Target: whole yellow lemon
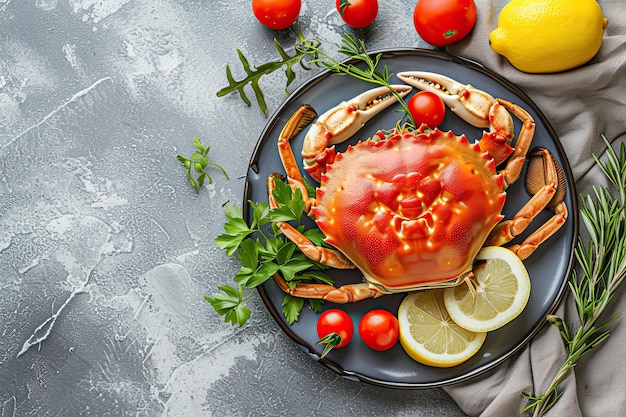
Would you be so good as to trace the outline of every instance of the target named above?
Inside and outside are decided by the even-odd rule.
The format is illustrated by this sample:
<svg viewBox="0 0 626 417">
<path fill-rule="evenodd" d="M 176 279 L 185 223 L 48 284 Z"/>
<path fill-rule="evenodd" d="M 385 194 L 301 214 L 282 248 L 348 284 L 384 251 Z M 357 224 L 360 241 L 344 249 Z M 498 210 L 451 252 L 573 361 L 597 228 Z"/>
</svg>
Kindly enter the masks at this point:
<svg viewBox="0 0 626 417">
<path fill-rule="evenodd" d="M 596 55 L 601 45 L 604 31 L 608 22 L 596 0 L 512 0 L 503 7 L 498 19 L 498 27 L 490 33 L 490 45 L 495 52 L 506 57 L 511 64 L 521 71 L 532 73 L 550 73 L 568 70 L 583 65 Z"/>
</svg>

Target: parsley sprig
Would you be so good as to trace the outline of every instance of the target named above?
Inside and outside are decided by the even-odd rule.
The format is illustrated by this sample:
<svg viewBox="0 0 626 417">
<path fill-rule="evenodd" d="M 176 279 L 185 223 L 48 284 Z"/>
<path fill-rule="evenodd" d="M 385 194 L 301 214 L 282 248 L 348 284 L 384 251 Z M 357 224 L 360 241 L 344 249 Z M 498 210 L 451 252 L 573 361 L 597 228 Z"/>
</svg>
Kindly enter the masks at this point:
<svg viewBox="0 0 626 417">
<path fill-rule="evenodd" d="M 210 150 L 210 147 L 205 147 L 198 137 L 193 137 L 194 147 L 197 152 L 192 153 L 188 158 L 180 154 L 177 157 L 178 161 L 181 162 L 187 171 L 187 178 L 197 194 L 199 191 L 199 187 L 202 187 L 207 178 L 212 185 L 213 180 L 209 173 L 205 170 L 209 167 L 215 167 L 219 169 L 228 180 L 229 178 L 228 174 L 222 166 L 214 162 L 207 160 L 207 155 Z M 192 168 L 195 173 L 199 174 L 195 180 L 192 172 Z"/>
<path fill-rule="evenodd" d="M 594 158 L 613 187 L 594 187 L 593 194 L 586 197 L 581 196 L 581 214 L 583 223 L 589 234 L 589 240 L 586 244 L 580 236 L 575 252 L 576 257 L 581 273 L 573 272 L 569 280 L 570 293 L 574 299 L 580 323 L 577 329 L 559 317 L 553 315 L 547 318 L 549 322 L 557 327 L 565 344 L 567 357 L 544 394 L 536 396 L 528 394 L 522 394 L 529 400 L 529 404 L 522 412 L 533 411 L 533 417 L 543 416 L 558 400 L 563 393 L 559 389 L 560 383 L 566 378 L 570 370 L 575 367 L 579 359 L 606 340 L 610 334 L 609 326 L 620 317 L 619 313 L 605 320 L 603 314 L 626 276 L 626 146 L 622 142 L 619 157 L 604 137 L 607 148 L 607 159 L 605 164 Z"/>
<path fill-rule="evenodd" d="M 327 267 L 309 259 L 300 251 L 294 243 L 284 237 L 275 222 L 295 222 L 298 229 L 315 244 L 322 244 L 323 235 L 318 228 L 306 229 L 300 223 L 304 215 L 305 205 L 300 190 L 293 191 L 287 183 L 275 177 L 273 195 L 279 207 L 271 208 L 267 202 L 248 202 L 252 215 L 252 219 L 249 225 L 243 217 L 242 211 L 239 207 L 232 205 L 226 206 L 225 213 L 227 220 L 224 226 L 224 233 L 215 238 L 217 245 L 226 251 L 227 256 L 235 255 L 241 263 L 241 268 L 233 278 L 236 286 L 227 285 L 219 286 L 220 293 L 205 297 L 219 315 L 224 316 L 225 321 L 234 325 L 243 326 L 251 315 L 251 310 L 244 304 L 256 288 L 279 272 L 292 289 L 299 282 L 314 282 L 332 285 L 333 281 L 324 271 Z M 282 305 L 282 311 L 288 323 L 292 324 L 297 321 L 305 300 L 285 294 Z M 318 313 L 321 309 L 321 300 L 309 300 L 309 305 Z"/>
</svg>

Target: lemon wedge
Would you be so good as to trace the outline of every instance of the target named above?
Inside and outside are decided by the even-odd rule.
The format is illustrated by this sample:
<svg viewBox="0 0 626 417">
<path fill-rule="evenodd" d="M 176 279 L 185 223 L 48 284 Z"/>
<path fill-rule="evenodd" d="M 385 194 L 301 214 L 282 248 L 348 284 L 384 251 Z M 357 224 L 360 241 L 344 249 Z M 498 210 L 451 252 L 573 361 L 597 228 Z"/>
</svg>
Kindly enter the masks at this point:
<svg viewBox="0 0 626 417">
<path fill-rule="evenodd" d="M 408 294 L 401 303 L 398 313 L 399 335 L 401 345 L 409 356 L 416 361 L 426 365 L 438 367 L 450 367 L 458 365 L 476 354 L 485 341 L 486 333 L 469 331 L 457 325 L 450 317 L 446 310 L 443 300 L 443 290 L 429 290 Z"/>
<path fill-rule="evenodd" d="M 446 288 L 443 294 L 445 306 L 452 319 L 461 327 L 476 332 L 486 332 L 498 329 L 511 321 L 523 311 L 528 302 L 531 286 L 530 280 L 526 269 L 521 260 L 511 251 L 502 247 L 485 247 L 478 253 L 473 271 L 475 276 L 471 280 L 476 292 L 475 297 L 467 285 L 463 284 L 456 287 Z"/>
</svg>

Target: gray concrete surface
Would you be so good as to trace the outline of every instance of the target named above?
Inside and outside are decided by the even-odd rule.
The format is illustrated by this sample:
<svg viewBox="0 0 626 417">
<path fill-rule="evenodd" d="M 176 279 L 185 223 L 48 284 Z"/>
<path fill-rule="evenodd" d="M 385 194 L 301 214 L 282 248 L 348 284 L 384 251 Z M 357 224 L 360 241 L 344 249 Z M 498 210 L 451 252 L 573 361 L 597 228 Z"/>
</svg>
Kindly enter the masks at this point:
<svg viewBox="0 0 626 417">
<path fill-rule="evenodd" d="M 226 85 L 225 64 L 238 68 L 237 47 L 256 65 L 277 57 L 271 39 L 276 36 L 286 47 L 292 45 L 297 30 L 320 39 L 329 51 L 336 51 L 345 30 L 365 39 L 369 48 L 424 47 L 412 27 L 412 1 L 383 0 L 377 22 L 367 31 L 352 31 L 342 24 L 334 9 L 334 1 L 305 1 L 297 24 L 289 30 L 273 32 L 260 26 L 251 14 L 249 1 L 125 0 L 0 0 L 0 416 L 267 416 L 318 415 L 393 416 L 460 416 L 464 414 L 441 389 L 409 391 L 387 389 L 347 380 L 309 358 L 278 327 L 256 294 L 252 299 L 253 320 L 241 329 L 226 325 L 202 298 L 230 280 L 239 266 L 213 243 L 223 226 L 222 206 L 227 202 L 241 205 L 247 164 L 267 119 L 256 107 L 245 107 L 238 97 L 216 98 L 218 89 Z M 175 155 L 191 153 L 194 135 L 211 147 L 210 159 L 223 165 L 231 177 L 230 181 L 215 171 L 213 184 L 194 194 Z M 284 99 L 284 76 L 278 73 L 262 81 L 271 113 Z M 295 87 L 315 72 L 298 71 Z"/>
</svg>

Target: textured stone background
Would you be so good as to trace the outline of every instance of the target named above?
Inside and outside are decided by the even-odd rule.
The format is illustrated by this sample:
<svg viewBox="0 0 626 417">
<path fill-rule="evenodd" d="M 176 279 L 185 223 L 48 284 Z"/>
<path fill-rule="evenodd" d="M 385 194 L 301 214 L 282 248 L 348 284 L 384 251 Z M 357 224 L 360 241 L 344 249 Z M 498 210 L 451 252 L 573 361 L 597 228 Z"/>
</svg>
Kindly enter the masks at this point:
<svg viewBox="0 0 626 417">
<path fill-rule="evenodd" d="M 310 359 L 277 326 L 256 295 L 252 298 L 253 320 L 241 329 L 224 324 L 202 297 L 229 280 L 239 267 L 213 244 L 223 225 L 222 206 L 228 202 L 241 205 L 246 167 L 267 119 L 256 107 L 246 108 L 236 95 L 217 99 L 216 92 L 225 84 L 225 63 L 238 70 L 237 47 L 255 64 L 277 58 L 272 39 L 276 36 L 285 46 L 292 45 L 297 30 L 320 39 L 329 51 L 336 51 L 345 30 L 365 39 L 369 48 L 424 47 L 412 27 L 413 0 L 383 0 L 377 22 L 367 31 L 350 31 L 333 11 L 335 1 L 304 1 L 300 19 L 292 29 L 275 33 L 260 26 L 251 14 L 249 0 L 0 0 L 0 416 L 245 416 L 328 415 L 331 409 L 342 415 L 459 416 L 464 415 L 442 390 L 399 391 L 348 381 Z M 175 154 L 191 154 L 194 135 L 211 147 L 210 159 L 222 164 L 231 176 L 230 182 L 216 171 L 214 184 L 194 195 Z M 284 99 L 284 76 L 278 73 L 262 81 L 271 113 Z M 299 70 L 295 86 L 313 74 Z"/>
</svg>

